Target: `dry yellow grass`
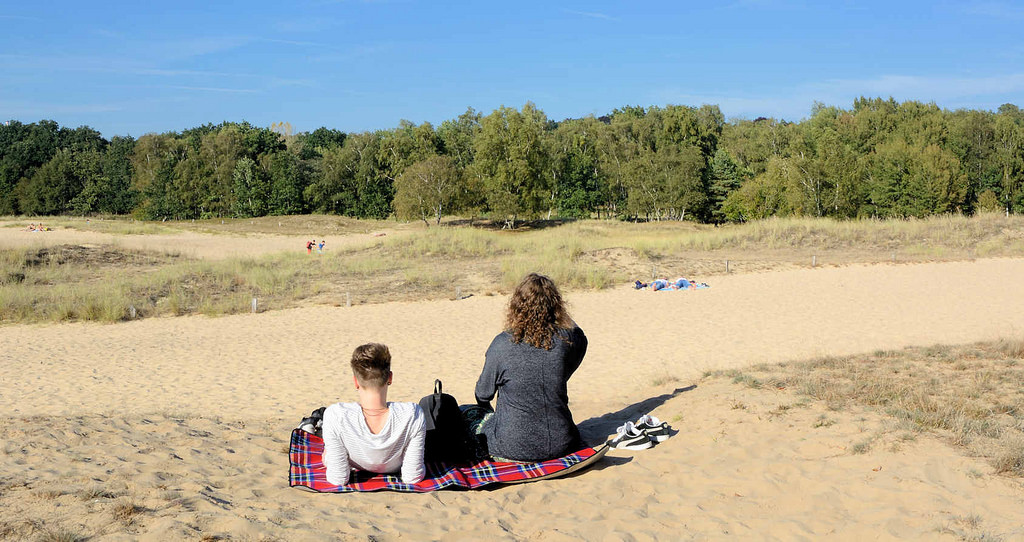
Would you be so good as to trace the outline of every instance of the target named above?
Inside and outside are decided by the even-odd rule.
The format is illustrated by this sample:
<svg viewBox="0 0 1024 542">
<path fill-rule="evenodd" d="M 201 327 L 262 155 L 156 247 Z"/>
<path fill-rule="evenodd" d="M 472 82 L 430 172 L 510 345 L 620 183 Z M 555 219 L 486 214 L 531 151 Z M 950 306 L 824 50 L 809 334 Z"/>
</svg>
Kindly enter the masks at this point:
<svg viewBox="0 0 1024 542">
<path fill-rule="evenodd" d="M 862 263 L 934 261 L 1024 255 L 1024 217 L 989 214 L 972 217 L 949 216 L 918 220 L 841 222 L 827 219 L 775 219 L 722 227 L 674 222 L 640 224 L 591 220 L 556 224 L 542 223 L 520 231 L 502 231 L 479 221 L 475 226 L 449 220 L 447 226 L 424 228 L 422 224 L 356 220 L 328 215 L 154 223 L 117 219 L 59 218 L 45 222 L 51 227 L 81 229 L 119 236 L 150 235 L 188 231 L 246 237 L 246 245 L 258 247 L 262 236 L 288 232 L 321 232 L 334 235 L 359 234 L 385 229 L 402 235 L 371 237 L 310 257 L 300 250 L 216 261 L 182 257 L 179 252 L 130 250 L 114 245 L 0 249 L 0 321 L 13 322 L 88 320 L 112 322 L 137 317 L 201 313 L 215 315 L 249 311 L 254 296 L 260 310 L 291 307 L 307 303 L 344 304 L 356 292 L 360 302 L 450 298 L 458 292 L 485 295 L 507 292 L 526 272 L 545 272 L 566 289 L 600 289 L 638 279 L 683 276 L 701 280 L 723 273 Z M 21 228 L 32 219 L 0 220 L 4 227 Z"/>
<path fill-rule="evenodd" d="M 42 224 L 50 228 L 64 228 L 86 231 L 126 235 L 142 235 L 165 234 L 185 231 L 237 235 L 253 235 L 258 234 L 283 235 L 298 232 L 304 235 L 308 232 L 318 235 L 333 234 L 365 233 L 381 229 L 392 229 L 398 227 L 398 223 L 391 221 L 358 219 L 328 215 L 296 215 L 291 216 L 272 216 L 246 219 L 236 218 L 152 222 L 137 220 L 127 216 L 65 217 L 0 217 L 10 227 L 24 228 L 28 224 Z"/>
<path fill-rule="evenodd" d="M 998 342 L 956 346 L 936 346 L 895 351 L 880 351 L 868 356 L 829 357 L 798 363 L 757 366 L 743 371 L 717 371 L 706 374 L 710 378 L 730 377 L 735 383 L 754 388 L 790 389 L 800 394 L 826 403 L 831 410 L 841 411 L 853 406 L 876 408 L 892 417 L 890 431 L 910 439 L 914 433 L 935 432 L 970 454 L 988 459 L 997 473 L 1024 476 L 1024 340 L 1003 340 Z M 852 444 L 852 453 L 863 453 L 871 447 L 875 437 Z"/>
</svg>

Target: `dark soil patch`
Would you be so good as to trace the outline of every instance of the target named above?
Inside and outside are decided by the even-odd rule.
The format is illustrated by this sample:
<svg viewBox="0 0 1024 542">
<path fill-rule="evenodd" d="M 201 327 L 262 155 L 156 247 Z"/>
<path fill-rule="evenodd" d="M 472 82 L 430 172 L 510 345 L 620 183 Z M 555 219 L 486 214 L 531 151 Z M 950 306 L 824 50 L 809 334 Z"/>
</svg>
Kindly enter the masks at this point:
<svg viewBox="0 0 1024 542">
<path fill-rule="evenodd" d="M 25 267 L 33 267 L 43 265 L 77 265 L 95 267 L 147 267 L 175 262 L 179 260 L 179 256 L 157 254 L 138 251 L 129 251 L 110 246 L 70 245 L 60 245 L 51 247 L 46 247 L 27 254 L 25 260 Z"/>
</svg>

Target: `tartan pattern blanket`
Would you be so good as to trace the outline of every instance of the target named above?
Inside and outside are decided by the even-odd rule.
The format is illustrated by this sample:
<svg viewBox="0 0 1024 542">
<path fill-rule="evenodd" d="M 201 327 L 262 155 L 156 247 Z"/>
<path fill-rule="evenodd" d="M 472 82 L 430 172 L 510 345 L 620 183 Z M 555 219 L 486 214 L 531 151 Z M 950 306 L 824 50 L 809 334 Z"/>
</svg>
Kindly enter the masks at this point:
<svg viewBox="0 0 1024 542">
<path fill-rule="evenodd" d="M 291 435 L 289 456 L 290 460 L 289 483 L 291 487 L 302 486 L 318 492 L 338 493 L 389 490 L 404 492 L 428 492 L 450 487 L 473 489 L 496 483 L 513 483 L 548 476 L 567 469 L 595 455 L 595 448 L 587 448 L 564 457 L 538 463 L 497 462 L 486 460 L 471 464 L 456 465 L 441 463 L 426 463 L 426 478 L 417 484 L 404 484 L 397 475 L 371 473 L 360 471 L 355 471 L 346 486 L 331 485 L 326 479 L 326 470 L 322 461 L 323 441 L 320 437 L 296 428 Z"/>
</svg>

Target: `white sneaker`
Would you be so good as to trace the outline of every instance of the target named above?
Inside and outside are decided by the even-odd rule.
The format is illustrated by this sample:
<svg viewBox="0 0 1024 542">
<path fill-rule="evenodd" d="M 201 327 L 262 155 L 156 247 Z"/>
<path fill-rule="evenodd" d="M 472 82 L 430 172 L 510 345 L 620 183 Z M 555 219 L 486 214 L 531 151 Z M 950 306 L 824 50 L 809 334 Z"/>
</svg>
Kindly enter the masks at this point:
<svg viewBox="0 0 1024 542">
<path fill-rule="evenodd" d="M 639 418 L 635 424 L 636 428 L 645 432 L 652 441 L 658 442 L 662 442 L 668 439 L 670 435 L 670 429 L 667 423 L 663 422 L 655 417 L 645 414 Z"/>
<path fill-rule="evenodd" d="M 653 443 L 644 430 L 638 428 L 631 422 L 627 422 L 622 426 L 617 429 L 617 436 L 607 443 L 612 448 L 616 449 L 639 450 L 645 449 L 653 447 Z"/>
</svg>

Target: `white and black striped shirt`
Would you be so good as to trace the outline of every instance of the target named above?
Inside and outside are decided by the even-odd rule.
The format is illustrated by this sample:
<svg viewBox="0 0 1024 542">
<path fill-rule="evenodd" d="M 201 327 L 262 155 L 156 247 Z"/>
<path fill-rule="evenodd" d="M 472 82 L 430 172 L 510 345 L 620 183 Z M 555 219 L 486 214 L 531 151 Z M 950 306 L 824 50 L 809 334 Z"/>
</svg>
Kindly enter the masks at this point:
<svg viewBox="0 0 1024 542">
<path fill-rule="evenodd" d="M 401 472 L 401 478 L 404 483 L 417 483 L 425 477 L 424 458 L 425 426 L 424 414 L 418 404 L 402 402 L 388 402 L 389 412 L 384 426 L 379 433 L 373 434 L 368 427 L 359 403 L 339 403 L 329 406 L 324 413 L 323 426 L 324 451 L 323 456 L 327 481 L 337 485 L 348 484 L 352 468 L 379 473 Z"/>
</svg>

